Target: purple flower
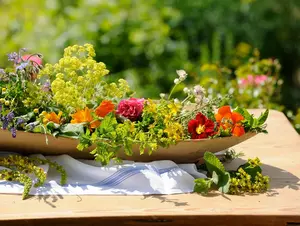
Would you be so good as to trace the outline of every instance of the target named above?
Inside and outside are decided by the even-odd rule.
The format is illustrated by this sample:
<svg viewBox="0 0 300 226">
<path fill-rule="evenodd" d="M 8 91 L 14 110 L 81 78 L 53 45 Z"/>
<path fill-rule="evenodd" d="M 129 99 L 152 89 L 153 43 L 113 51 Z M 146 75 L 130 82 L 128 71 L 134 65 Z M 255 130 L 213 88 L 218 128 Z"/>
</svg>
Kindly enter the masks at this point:
<svg viewBox="0 0 300 226">
<path fill-rule="evenodd" d="M 2 126 L 3 130 L 6 130 L 8 126 L 9 123 L 6 116 L 2 117 L 2 123 L 3 121 Z"/>
<path fill-rule="evenodd" d="M 14 127 L 13 126 L 10 130 L 13 138 L 16 138 L 16 128 Z"/>
<path fill-rule="evenodd" d="M 129 98 L 131 99 L 123 100 L 121 101 L 118 106 L 117 113 L 118 114 L 123 116 L 133 121 L 137 120 L 140 116 L 142 114 L 144 102 L 144 99 L 143 99 Z"/>
<path fill-rule="evenodd" d="M 18 126 L 24 123 L 26 121 L 22 118 L 18 118 L 16 124 Z"/>
<path fill-rule="evenodd" d="M 52 89 L 51 88 L 50 82 L 46 82 L 42 87 L 42 90 L 46 92 L 48 92 Z"/>
<path fill-rule="evenodd" d="M 4 69 L 0 68 L 0 74 L 5 75 L 6 74 Z"/>
<path fill-rule="evenodd" d="M 36 126 L 34 122 L 28 124 L 30 132 L 31 130 L 32 132 L 35 127 Z"/>
<path fill-rule="evenodd" d="M 7 119 L 9 123 L 10 122 L 14 119 L 15 116 L 13 112 L 9 112 L 7 115 Z"/>
<path fill-rule="evenodd" d="M 8 56 L 8 60 L 14 62 L 14 63 L 18 63 L 19 59 L 19 57 L 18 53 L 14 52 L 11 53 L 6 56 Z"/>
<path fill-rule="evenodd" d="M 18 67 L 17 65 L 16 70 L 23 70 L 27 67 L 29 63 L 27 62 L 23 62 L 25 63 L 21 63 Z"/>
</svg>

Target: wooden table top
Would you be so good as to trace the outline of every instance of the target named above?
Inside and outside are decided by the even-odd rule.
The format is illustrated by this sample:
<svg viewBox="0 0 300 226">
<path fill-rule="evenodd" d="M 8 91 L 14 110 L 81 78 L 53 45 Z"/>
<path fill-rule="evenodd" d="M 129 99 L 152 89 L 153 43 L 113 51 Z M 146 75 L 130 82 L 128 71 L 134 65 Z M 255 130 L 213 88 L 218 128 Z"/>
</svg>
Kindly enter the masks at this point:
<svg viewBox="0 0 300 226">
<path fill-rule="evenodd" d="M 22 201 L 20 195 L 0 195 L 0 225 L 98 225 L 102 225 L 115 223 L 119 225 L 189 225 L 193 224 L 204 225 L 300 225 L 300 137 L 292 127 L 287 119 L 281 112 L 271 111 L 267 122 L 269 134 L 260 134 L 236 146 L 235 151 L 245 153 L 244 159 L 255 157 L 259 157 L 263 164 L 263 174 L 269 175 L 271 179 L 271 188 L 266 194 L 240 196 L 224 195 L 217 193 L 212 193 L 207 196 L 203 196 L 196 194 L 186 194 L 159 196 L 155 195 L 149 196 L 47 196 L 35 197 Z M 243 159 L 237 159 L 227 165 L 227 168 L 235 168 L 242 163 Z M 256 116 L 262 110 L 251 110 Z"/>
</svg>

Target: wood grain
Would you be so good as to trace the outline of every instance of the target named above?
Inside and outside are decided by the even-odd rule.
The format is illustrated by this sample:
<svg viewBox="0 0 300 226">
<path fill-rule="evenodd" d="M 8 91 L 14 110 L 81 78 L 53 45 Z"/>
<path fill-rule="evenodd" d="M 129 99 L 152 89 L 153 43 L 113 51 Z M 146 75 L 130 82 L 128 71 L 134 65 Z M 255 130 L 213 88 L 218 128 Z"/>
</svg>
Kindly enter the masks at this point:
<svg viewBox="0 0 300 226">
<path fill-rule="evenodd" d="M 23 202 L 20 195 L 0 195 L 1 200 L 0 211 L 0 225 L 104 225 L 108 224 L 129 225 L 250 225 L 282 226 L 287 224 L 294 225 L 300 222 L 300 138 L 282 113 L 275 111 L 271 111 L 267 122 L 269 134 L 260 134 L 236 146 L 235 151 L 241 151 L 245 154 L 244 158 L 235 160 L 226 166 L 229 168 L 235 168 L 249 157 L 259 157 L 263 163 L 263 173 L 271 176 L 271 187 L 267 193 L 258 195 L 237 196 L 223 195 L 217 192 L 204 196 L 196 194 L 188 194 L 160 196 L 156 195 L 148 196 L 49 196 L 33 197 Z M 259 114 L 262 110 L 252 110 L 254 114 Z"/>
</svg>

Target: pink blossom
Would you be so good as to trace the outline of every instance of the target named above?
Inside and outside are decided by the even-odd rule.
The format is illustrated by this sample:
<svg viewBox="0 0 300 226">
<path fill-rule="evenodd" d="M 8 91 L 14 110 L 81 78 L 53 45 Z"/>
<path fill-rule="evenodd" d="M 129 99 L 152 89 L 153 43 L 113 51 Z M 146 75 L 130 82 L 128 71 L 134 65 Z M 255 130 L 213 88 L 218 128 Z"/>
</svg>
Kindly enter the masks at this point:
<svg viewBox="0 0 300 226">
<path fill-rule="evenodd" d="M 22 60 L 27 61 L 29 60 L 30 61 L 34 62 L 39 65 L 42 65 L 42 59 L 39 57 L 35 55 L 31 56 L 33 55 L 24 55 L 23 57 L 22 55 Z"/>
<path fill-rule="evenodd" d="M 142 113 L 144 104 L 144 99 L 131 98 L 129 99 L 120 101 L 119 105 L 118 106 L 117 111 L 116 113 L 125 117 L 131 120 L 132 121 L 134 121 L 138 119 Z"/>
<path fill-rule="evenodd" d="M 240 78 L 242 79 L 239 79 L 239 84 L 242 86 L 246 86 L 248 84 L 248 80 L 244 78 Z"/>
<path fill-rule="evenodd" d="M 263 83 L 269 78 L 265 75 L 258 75 L 254 76 L 252 75 L 248 75 L 247 78 L 243 78 L 239 79 L 239 83 L 241 87 L 244 87 L 249 85 L 251 86 L 255 85 L 257 86 L 265 84 Z"/>
<path fill-rule="evenodd" d="M 253 84 L 254 82 L 254 76 L 253 75 L 249 75 L 247 76 L 248 84 Z"/>
<path fill-rule="evenodd" d="M 255 84 L 257 85 L 261 85 L 266 81 L 268 77 L 265 75 L 258 75 L 260 76 L 256 76 L 255 79 Z"/>
</svg>

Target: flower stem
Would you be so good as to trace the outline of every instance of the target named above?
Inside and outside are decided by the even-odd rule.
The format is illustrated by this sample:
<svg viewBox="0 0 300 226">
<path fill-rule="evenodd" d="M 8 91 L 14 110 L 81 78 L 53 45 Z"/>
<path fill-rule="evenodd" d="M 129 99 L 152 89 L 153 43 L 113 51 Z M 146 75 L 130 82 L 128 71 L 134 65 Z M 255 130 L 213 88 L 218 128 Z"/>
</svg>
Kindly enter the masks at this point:
<svg viewBox="0 0 300 226">
<path fill-rule="evenodd" d="M 168 100 L 170 100 L 172 95 L 175 90 L 175 88 L 176 88 L 178 84 L 181 84 L 179 83 L 177 84 L 175 84 L 172 89 L 168 98 Z"/>
</svg>

